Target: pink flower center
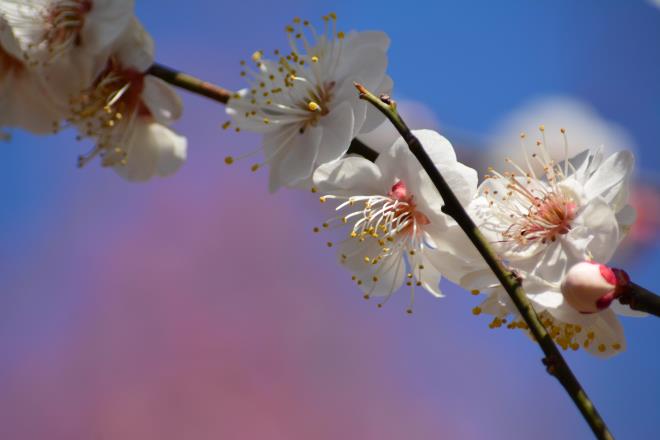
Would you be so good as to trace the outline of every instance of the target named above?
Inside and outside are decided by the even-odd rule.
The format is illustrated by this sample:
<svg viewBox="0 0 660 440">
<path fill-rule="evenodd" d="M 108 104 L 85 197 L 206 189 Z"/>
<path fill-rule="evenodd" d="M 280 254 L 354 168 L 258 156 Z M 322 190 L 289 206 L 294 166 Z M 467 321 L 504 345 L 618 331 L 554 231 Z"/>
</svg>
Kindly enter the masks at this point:
<svg viewBox="0 0 660 440">
<path fill-rule="evenodd" d="M 395 184 L 394 184 L 388 194 L 391 199 L 401 202 L 395 209 L 395 217 L 409 218 L 413 220 L 402 232 L 411 232 L 412 230 L 413 223 L 420 225 L 426 225 L 430 224 L 430 220 L 421 212 L 417 210 L 417 206 L 414 200 L 414 195 L 410 194 L 404 181 L 400 180 Z"/>
<path fill-rule="evenodd" d="M 508 229 L 504 235 L 506 239 L 513 240 L 521 244 L 539 240 L 543 243 L 550 241 L 554 242 L 559 235 L 567 234 L 571 229 L 571 222 L 575 219 L 577 206 L 571 199 L 566 197 L 562 193 L 548 192 L 544 198 L 534 197 L 528 199 L 533 203 L 526 215 L 516 220 Z"/>
</svg>

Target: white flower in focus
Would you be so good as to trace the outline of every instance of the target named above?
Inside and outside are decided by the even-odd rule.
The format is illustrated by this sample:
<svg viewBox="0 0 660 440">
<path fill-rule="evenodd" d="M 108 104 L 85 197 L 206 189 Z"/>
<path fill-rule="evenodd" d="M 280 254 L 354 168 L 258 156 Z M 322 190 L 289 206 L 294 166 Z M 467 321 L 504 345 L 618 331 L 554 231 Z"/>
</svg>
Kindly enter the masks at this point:
<svg viewBox="0 0 660 440">
<path fill-rule="evenodd" d="M 411 312 L 415 286 L 422 287 L 440 298 L 439 282 L 443 275 L 451 277 L 465 271 L 462 260 L 444 249 L 444 241 L 454 234 L 463 234 L 455 222 L 441 211 L 443 202 L 436 189 L 401 137 L 387 150 L 383 151 L 373 163 L 361 157 L 351 156 L 320 166 L 314 174 L 314 183 L 322 194 L 321 201 L 336 200 L 338 216 L 326 222 L 323 228 L 348 226 L 348 237 L 337 245 L 340 262 L 354 274 L 353 278 L 365 293 L 365 298 L 380 296 L 387 300 L 405 281 L 411 292 Z M 435 132 L 426 129 L 414 132 L 461 202 L 467 205 L 476 191 L 477 179 L 476 171 L 458 163 L 450 142 Z"/>
<path fill-rule="evenodd" d="M 559 283 L 552 283 L 533 276 L 527 276 L 523 281 L 523 288 L 542 322 L 555 342 L 565 350 L 569 349 L 576 350 L 582 348 L 599 357 L 608 357 L 625 350 L 626 344 L 623 328 L 614 311 L 633 316 L 640 315 L 626 312 L 631 310 L 615 301 L 612 306 L 601 310 L 596 313 L 580 313 L 566 302 Z M 473 314 L 478 315 L 485 313 L 494 317 L 488 327 L 529 330 L 527 326 L 520 316 L 511 299 L 487 268 L 480 271 L 476 271 L 464 277 L 460 283 L 463 287 L 470 289 L 476 294 L 484 293 L 488 296 L 478 307 L 473 308 Z"/>
<path fill-rule="evenodd" d="M 346 35 L 336 30 L 336 15 L 324 16 L 324 31 L 319 33 L 309 22 L 295 19 L 293 25 L 286 28 L 290 45 L 290 53 L 275 52 L 276 60 L 266 59 L 260 50 L 252 56 L 256 69 L 247 68 L 242 72 L 251 86 L 239 92 L 228 102 L 227 111 L 239 130 L 244 129 L 264 134 L 262 147 L 265 157 L 264 163 L 270 166 L 270 190 L 274 191 L 282 186 L 293 187 L 307 181 L 318 166 L 340 158 L 348 149 L 351 142 L 358 134 L 371 131 L 383 120 L 382 115 L 360 100 L 353 84 L 357 81 L 376 93 L 390 92 L 392 80 L 386 75 L 388 38 L 383 32 L 352 32 Z M 234 162 L 230 156 L 228 163 Z"/>
<path fill-rule="evenodd" d="M 19 127 L 35 133 L 51 133 L 57 130 L 64 113 L 49 96 L 43 79 L 29 68 L 23 61 L 22 54 L 11 28 L 4 19 L 0 16 L 0 127 Z"/>
<path fill-rule="evenodd" d="M 186 158 L 186 141 L 166 127 L 181 116 L 182 106 L 179 98 L 169 86 L 159 79 L 150 76 L 145 73 L 153 62 L 153 41 L 135 19 L 117 49 L 110 57 L 105 68 L 98 76 L 91 87 L 72 99 L 70 121 L 79 128 L 81 137 L 95 138 L 96 144 L 92 151 L 79 159 L 79 165 L 83 166 L 99 155 L 103 166 L 112 166 L 121 176 L 133 181 L 147 180 L 154 175 L 166 176 L 176 171 Z"/>
<path fill-rule="evenodd" d="M 609 261 L 618 245 L 635 219 L 634 209 L 627 204 L 628 193 L 634 158 L 629 151 L 618 152 L 605 159 L 600 148 L 584 152 L 568 161 L 557 163 L 548 156 L 544 142 L 538 141 L 538 152 L 525 156 L 525 163 L 521 166 L 510 160 L 511 171 L 500 173 L 494 170 L 480 186 L 478 196 L 469 208 L 477 224 L 495 246 L 500 256 L 515 269 L 525 274 L 535 275 L 549 282 L 560 282 L 568 269 L 576 263 L 589 259 L 605 262 Z M 531 163 L 538 163 L 544 171 L 542 176 L 536 174 Z"/>
<path fill-rule="evenodd" d="M 0 0 L 0 15 L 4 16 L 13 28 L 22 49 L 24 58 L 30 63 L 39 64 L 49 63 L 59 57 L 70 54 L 74 51 L 81 51 L 89 56 L 99 55 L 117 41 L 129 26 L 134 13 L 134 0 Z"/>
</svg>

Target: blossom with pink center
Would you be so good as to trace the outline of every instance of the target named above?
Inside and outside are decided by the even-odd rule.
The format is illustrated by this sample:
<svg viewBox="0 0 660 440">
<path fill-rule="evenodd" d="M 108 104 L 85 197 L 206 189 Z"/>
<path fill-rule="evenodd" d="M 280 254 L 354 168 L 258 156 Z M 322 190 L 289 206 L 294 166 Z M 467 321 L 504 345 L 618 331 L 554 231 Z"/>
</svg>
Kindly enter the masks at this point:
<svg viewBox="0 0 660 440">
<path fill-rule="evenodd" d="M 509 160 L 511 171 L 501 173 L 492 169 L 480 187 L 477 197 L 469 208 L 477 224 L 496 247 L 499 254 L 516 270 L 537 276 L 550 282 L 560 282 L 568 269 L 576 263 L 589 259 L 608 262 L 635 219 L 634 209 L 627 203 L 630 181 L 634 160 L 629 151 L 618 152 L 604 159 L 601 148 L 585 151 L 558 164 L 547 155 L 544 141 L 537 141 L 537 152 L 525 155 L 524 166 Z M 534 171 L 533 163 L 540 165 L 543 172 L 542 177 Z M 544 138 L 544 131 L 542 126 L 541 133 Z"/>
<path fill-rule="evenodd" d="M 340 262 L 353 273 L 353 279 L 364 292 L 365 298 L 380 297 L 385 301 L 405 283 L 410 288 L 411 310 L 416 287 L 422 287 L 437 297 L 443 296 L 438 286 L 442 275 L 451 277 L 466 270 L 463 260 L 445 248 L 445 240 L 452 241 L 451 236 L 463 233 L 453 220 L 442 212 L 442 198 L 403 140 L 399 138 L 372 163 L 363 157 L 351 156 L 320 166 L 314 174 L 314 183 L 322 195 L 321 202 L 337 201 L 337 215 L 315 230 L 349 227 L 348 237 L 338 243 L 328 242 L 331 247 L 336 246 Z M 443 137 L 433 131 L 422 130 L 414 132 L 449 183 L 456 191 L 460 201 L 466 206 L 475 194 L 477 181 L 476 171 L 458 162 L 451 144 Z"/>
<path fill-rule="evenodd" d="M 144 181 L 155 175 L 166 176 L 176 172 L 185 160 L 187 145 L 186 139 L 178 135 L 167 127 L 181 115 L 182 107 L 180 100 L 171 87 L 159 79 L 149 76 L 146 72 L 153 62 L 153 41 L 135 19 L 120 40 L 116 50 L 109 56 L 105 67 L 98 75 L 91 86 L 70 99 L 70 112 L 69 121 L 79 129 L 81 139 L 89 137 L 95 139 L 95 146 L 91 151 L 79 158 L 79 166 L 84 166 L 98 156 L 103 166 L 111 167 L 121 176 L 132 181 Z"/>
<path fill-rule="evenodd" d="M 274 51 L 275 60 L 268 59 L 262 51 L 256 51 L 252 57 L 255 67 L 249 69 L 244 61 L 242 74 L 250 85 L 232 97 L 227 106 L 227 113 L 233 118 L 225 127 L 235 124 L 237 130 L 247 130 L 264 134 L 262 147 L 265 160 L 252 168 L 268 165 L 270 170 L 270 190 L 274 191 L 283 186 L 294 187 L 307 185 L 316 167 L 340 158 L 346 153 L 353 138 L 374 129 L 383 119 L 382 115 L 359 99 L 353 84 L 358 81 L 377 93 L 389 92 L 393 83 L 386 73 L 389 39 L 383 32 L 353 32 L 346 34 L 337 30 L 336 15 L 330 14 L 324 17 L 324 29 L 319 31 L 309 22 L 294 18 L 294 24 L 286 28 L 291 51 L 284 52 Z M 227 163 L 234 162 L 230 156 Z"/>
<path fill-rule="evenodd" d="M 635 219 L 634 210 L 626 203 L 633 165 L 633 155 L 623 150 L 604 159 L 601 148 L 586 151 L 557 164 L 546 152 L 544 130 L 541 126 L 542 141 L 537 142 L 537 151 L 529 155 L 525 150 L 523 167 L 507 159 L 513 170 L 501 173 L 491 169 L 490 174 L 480 187 L 477 196 L 468 209 L 475 222 L 489 239 L 506 265 L 520 276 L 528 298 L 547 326 L 553 339 L 564 349 L 581 347 L 599 356 L 608 356 L 623 350 L 625 343 L 622 328 L 615 313 L 633 316 L 641 315 L 615 301 L 581 310 L 573 296 L 569 301 L 562 293 L 561 286 L 570 268 L 587 260 L 608 262 Z M 486 313 L 495 316 L 490 327 L 526 328 L 511 300 L 492 273 L 475 255 L 467 255 L 471 249 L 459 240 L 453 248 L 466 250 L 463 256 L 474 261 L 473 268 L 462 276 L 459 284 L 476 294 L 483 293 L 488 297 L 474 310 L 475 314 Z M 543 177 L 536 174 L 533 163 L 543 170 Z M 563 130 L 565 152 L 568 144 Z"/>
</svg>

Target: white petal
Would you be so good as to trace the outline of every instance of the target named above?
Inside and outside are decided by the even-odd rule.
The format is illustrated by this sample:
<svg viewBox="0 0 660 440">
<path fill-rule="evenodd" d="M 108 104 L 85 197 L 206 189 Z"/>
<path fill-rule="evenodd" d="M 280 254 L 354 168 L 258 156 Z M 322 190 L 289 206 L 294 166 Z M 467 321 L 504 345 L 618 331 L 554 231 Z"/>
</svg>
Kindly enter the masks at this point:
<svg viewBox="0 0 660 440">
<path fill-rule="evenodd" d="M 603 199 L 593 199 L 577 217 L 575 223 L 580 225 L 575 231 L 582 228 L 582 232 L 588 233 L 591 238 L 586 249 L 596 261 L 603 263 L 608 262 L 613 255 L 619 242 L 619 227 L 614 213 L 608 204 Z M 573 235 L 573 230 L 568 234 L 569 240 Z"/>
<path fill-rule="evenodd" d="M 140 72 L 146 72 L 154 61 L 154 42 L 152 38 L 142 26 L 138 20 L 134 18 L 127 29 L 122 35 L 117 44 L 116 54 L 121 63 L 126 67 L 130 67 Z"/>
<path fill-rule="evenodd" d="M 309 177 L 314 170 L 314 166 L 323 134 L 323 129 L 319 127 L 314 127 L 310 126 L 302 133 L 296 133 L 292 140 L 285 145 L 282 151 L 280 151 L 270 165 L 270 176 L 269 183 L 270 191 L 273 192 L 282 186 L 291 186 Z"/>
<path fill-rule="evenodd" d="M 132 19 L 134 19 L 134 0 L 93 0 L 93 6 L 85 19 L 85 24 L 83 28 L 81 36 L 82 43 L 87 51 L 95 54 L 116 42 L 120 37 L 129 27 Z"/>
<path fill-rule="evenodd" d="M 151 122 L 144 122 L 140 121 L 135 124 L 134 130 L 126 146 L 128 153 L 126 165 L 117 165 L 113 168 L 118 174 L 130 181 L 145 181 L 156 175 L 163 177 L 170 175 L 176 172 L 186 159 L 187 142 L 185 138 L 178 135 L 163 125 Z"/>
<path fill-rule="evenodd" d="M 362 157 L 354 157 L 350 156 L 321 166 L 314 172 L 314 184 L 318 189 L 321 194 L 329 194 L 341 196 L 350 196 L 358 194 L 363 194 L 368 195 L 381 193 L 384 186 L 380 169 L 373 163 Z"/>
<path fill-rule="evenodd" d="M 609 157 L 598 167 L 594 173 L 585 184 L 585 190 L 590 197 L 600 197 L 610 204 L 615 212 L 623 208 L 627 199 L 630 180 L 634 164 L 634 158 L 631 152 L 627 151 L 622 151 L 614 154 Z"/>
<path fill-rule="evenodd" d="M 434 164 L 452 164 L 456 162 L 456 155 L 453 146 L 446 138 L 435 131 L 431 130 L 413 130 L 412 133 L 421 143 L 423 147 L 432 160 Z"/>
<path fill-rule="evenodd" d="M 344 102 L 335 108 L 327 115 L 322 118 L 321 123 L 323 127 L 323 135 L 320 142 L 319 153 L 315 163 L 322 164 L 338 159 L 345 154 L 349 147 L 353 137 L 354 123 L 354 116 L 352 107 L 349 103 Z"/>
<path fill-rule="evenodd" d="M 158 123 L 168 125 L 181 117 L 183 106 L 180 98 L 173 88 L 163 81 L 158 78 L 150 76 L 145 76 L 144 87 L 142 94 L 142 99 L 144 103 L 148 108 Z"/>
<path fill-rule="evenodd" d="M 473 266 L 467 262 L 458 255 L 439 250 L 425 249 L 423 253 L 423 264 L 425 268 L 423 272 L 425 274 L 428 272 L 426 268 L 430 265 L 438 272 L 437 276 L 439 281 L 441 275 L 453 282 L 457 283 L 468 273 L 473 269 Z"/>
</svg>

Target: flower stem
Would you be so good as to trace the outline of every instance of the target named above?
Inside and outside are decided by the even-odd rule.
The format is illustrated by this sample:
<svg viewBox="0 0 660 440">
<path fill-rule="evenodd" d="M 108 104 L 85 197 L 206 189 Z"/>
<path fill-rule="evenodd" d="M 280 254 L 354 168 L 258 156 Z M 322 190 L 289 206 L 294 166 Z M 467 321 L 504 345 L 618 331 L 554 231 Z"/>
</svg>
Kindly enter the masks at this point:
<svg viewBox="0 0 660 440">
<path fill-rule="evenodd" d="M 412 133 L 398 113 L 396 107 L 396 103 L 387 96 L 377 97 L 360 84 L 356 84 L 361 99 L 370 103 L 385 115 L 399 132 L 438 190 L 444 202 L 443 211 L 457 222 L 470 239 L 509 295 L 545 354 L 543 361 L 549 373 L 557 378 L 576 405 L 598 439 L 613 439 L 605 423 L 559 351 L 547 330 L 540 321 L 535 311 L 528 300 L 519 278 L 513 273 L 506 269 L 486 239 L 471 219 L 419 141 Z"/>
<path fill-rule="evenodd" d="M 619 301 L 623 304 L 628 305 L 631 309 L 648 313 L 660 318 L 660 296 L 659 296 L 639 285 L 631 282 L 623 294 L 619 297 Z"/>
</svg>

